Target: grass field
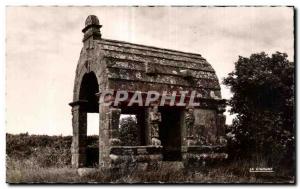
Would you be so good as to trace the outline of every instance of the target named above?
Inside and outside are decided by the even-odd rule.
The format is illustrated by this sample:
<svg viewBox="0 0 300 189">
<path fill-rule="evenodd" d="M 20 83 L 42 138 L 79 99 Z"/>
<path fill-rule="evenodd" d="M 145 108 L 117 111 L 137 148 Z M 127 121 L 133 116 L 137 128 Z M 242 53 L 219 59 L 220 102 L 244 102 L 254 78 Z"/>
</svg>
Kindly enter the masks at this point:
<svg viewBox="0 0 300 189">
<path fill-rule="evenodd" d="M 9 183 L 149 183 L 147 182 L 156 183 L 275 183 L 294 183 L 294 177 L 288 176 L 286 170 L 278 171 L 271 173 L 250 173 L 248 169 L 254 165 L 264 167 L 264 161 L 260 160 L 250 162 L 241 160 L 228 162 L 218 166 L 206 168 L 206 170 L 191 172 L 187 172 L 175 165 L 176 163 L 165 162 L 161 169 L 153 171 L 128 170 L 124 173 L 118 172 L 111 172 L 107 170 L 88 171 L 83 174 L 79 175 L 77 170 L 70 167 L 71 155 L 70 151 L 71 137 L 53 136 L 38 136 L 25 134 L 21 135 L 13 135 L 7 134 L 6 139 L 7 144 L 6 155 L 6 181 Z M 96 137 L 90 137 L 88 141 L 88 145 L 92 145 L 96 142 Z"/>
</svg>

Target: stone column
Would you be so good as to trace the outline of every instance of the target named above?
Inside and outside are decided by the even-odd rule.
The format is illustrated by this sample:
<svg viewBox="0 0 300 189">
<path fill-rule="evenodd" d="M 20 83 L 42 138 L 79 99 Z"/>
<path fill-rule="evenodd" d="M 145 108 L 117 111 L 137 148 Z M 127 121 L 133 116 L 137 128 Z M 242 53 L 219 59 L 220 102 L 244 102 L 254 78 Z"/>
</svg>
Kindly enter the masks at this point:
<svg viewBox="0 0 300 189">
<path fill-rule="evenodd" d="M 99 167 L 109 167 L 111 163 L 111 159 L 110 157 L 111 151 L 111 147 L 120 145 L 119 132 L 119 120 L 121 112 L 121 109 L 115 108 L 101 104 L 100 103 L 99 110 L 100 117 L 99 136 Z"/>
<path fill-rule="evenodd" d="M 119 121 L 121 113 L 121 109 L 117 108 L 110 107 L 108 114 L 109 114 L 109 142 L 110 146 L 118 146 L 120 145 L 119 132 Z"/>
<path fill-rule="evenodd" d="M 108 119 L 108 108 L 109 107 L 105 106 L 99 102 L 99 167 L 106 167 L 107 165 L 109 153 L 109 146 L 108 129 L 108 124 L 109 126 Z"/>
<path fill-rule="evenodd" d="M 161 122 L 161 114 L 162 113 L 158 112 L 158 107 L 159 106 L 155 105 L 149 109 L 149 115 L 148 120 L 149 118 L 149 123 L 151 139 L 151 145 L 157 146 L 161 146 L 161 141 L 159 139 L 159 126 Z"/>
<path fill-rule="evenodd" d="M 217 135 L 217 140 L 218 144 L 225 145 L 227 144 L 227 140 L 225 138 L 225 128 L 226 116 L 223 114 L 226 110 L 226 105 L 224 101 L 220 101 L 222 102 L 218 105 L 216 113 L 217 113 L 216 119 Z"/>
<path fill-rule="evenodd" d="M 195 145 L 194 127 L 195 118 L 194 113 L 194 108 L 192 107 L 187 107 L 184 113 L 184 119 L 186 134 L 187 144 L 188 146 Z"/>
<path fill-rule="evenodd" d="M 113 99 L 113 95 L 109 94 L 107 95 L 106 95 L 104 99 L 99 98 L 99 114 L 100 119 L 99 134 L 99 167 L 109 167 L 111 164 L 111 157 L 110 159 L 111 151 L 111 147 L 120 145 L 119 132 L 119 121 L 121 113 L 121 109 L 110 106 L 112 105 L 108 102 L 113 102 L 114 98 Z"/>
<path fill-rule="evenodd" d="M 76 168 L 83 167 L 85 166 L 86 162 L 86 149 L 87 129 L 87 114 L 84 110 L 83 103 L 77 102 L 69 104 L 72 106 L 72 120 L 73 134 L 71 150 L 72 156 L 72 167 Z"/>
</svg>

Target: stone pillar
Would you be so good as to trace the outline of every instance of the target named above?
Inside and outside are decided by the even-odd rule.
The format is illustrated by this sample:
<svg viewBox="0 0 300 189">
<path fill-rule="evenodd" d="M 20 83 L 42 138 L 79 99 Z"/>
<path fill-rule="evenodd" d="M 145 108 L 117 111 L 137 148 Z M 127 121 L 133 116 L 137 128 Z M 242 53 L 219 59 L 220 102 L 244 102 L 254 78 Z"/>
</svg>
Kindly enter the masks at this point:
<svg viewBox="0 0 300 189">
<path fill-rule="evenodd" d="M 119 121 L 121 113 L 121 109 L 117 108 L 110 107 L 108 114 L 109 114 L 109 142 L 110 146 L 118 146 L 120 145 L 119 132 Z"/>
<path fill-rule="evenodd" d="M 109 136 L 108 132 L 109 124 L 109 120 L 108 115 L 109 107 L 104 105 L 100 102 L 99 103 L 99 166 L 100 168 L 107 167 L 109 162 Z"/>
<path fill-rule="evenodd" d="M 161 114 L 162 113 L 158 112 L 158 107 L 157 105 L 153 105 L 155 106 L 149 108 L 149 115 L 148 115 L 150 131 L 151 141 L 151 145 L 157 146 L 161 146 L 161 141 L 159 139 L 159 126 L 161 122 Z"/>
<path fill-rule="evenodd" d="M 187 107 L 184 113 L 184 120 L 186 133 L 187 145 L 188 146 L 195 145 L 194 127 L 195 118 L 194 113 L 194 108 L 192 107 Z"/>
<path fill-rule="evenodd" d="M 225 102 L 222 101 L 218 106 L 217 109 L 216 113 L 217 113 L 216 119 L 217 135 L 217 143 L 222 145 L 226 145 L 227 144 L 227 140 L 225 138 L 225 128 L 226 116 L 223 114 L 226 110 L 226 106 Z"/>
<path fill-rule="evenodd" d="M 120 145 L 119 132 L 119 118 L 120 120 L 121 109 L 116 108 L 109 106 L 104 105 L 100 103 L 99 110 L 100 117 L 99 136 L 99 167 L 110 167 L 111 160 L 110 156 L 111 152 L 111 147 Z"/>
<path fill-rule="evenodd" d="M 69 104 L 72 106 L 72 120 L 73 134 L 71 150 L 72 156 L 72 167 L 77 168 L 84 167 L 86 163 L 86 149 L 87 129 L 87 114 L 85 110 L 84 109 L 84 104 L 79 102 L 74 102 Z"/>
</svg>

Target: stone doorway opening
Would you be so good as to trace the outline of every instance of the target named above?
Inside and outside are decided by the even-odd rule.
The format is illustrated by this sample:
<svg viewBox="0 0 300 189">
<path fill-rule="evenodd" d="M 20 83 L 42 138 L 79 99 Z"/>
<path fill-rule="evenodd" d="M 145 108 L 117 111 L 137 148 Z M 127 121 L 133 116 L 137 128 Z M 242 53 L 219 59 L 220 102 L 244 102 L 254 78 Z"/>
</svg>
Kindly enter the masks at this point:
<svg viewBox="0 0 300 189">
<path fill-rule="evenodd" d="M 78 143 L 73 143 L 78 149 L 79 153 L 77 155 L 80 163 L 79 167 L 98 167 L 99 157 L 99 107 L 98 98 L 96 94 L 99 93 L 99 87 L 96 76 L 94 72 L 84 74 L 80 87 L 79 100 L 81 102 L 81 106 L 79 110 L 78 123 L 78 131 L 76 130 L 74 131 L 79 133 L 72 137 L 78 137 Z M 92 135 L 88 136 L 89 133 L 88 130 L 91 131 Z"/>
<path fill-rule="evenodd" d="M 120 115 L 119 124 L 119 133 L 120 145 L 125 146 L 134 146 L 138 145 L 138 130 L 137 119 L 135 114 L 122 114 Z"/>
<path fill-rule="evenodd" d="M 86 167 L 97 167 L 99 163 L 99 119 L 99 113 L 87 113 L 87 135 L 86 154 Z"/>
<path fill-rule="evenodd" d="M 163 153 L 163 161 L 180 161 L 182 160 L 181 149 L 182 141 L 181 124 L 183 109 L 179 107 L 170 107 L 166 106 L 168 107 L 160 107 L 160 109 L 162 120 L 159 133 L 160 138 L 163 148 L 162 155 Z"/>
<path fill-rule="evenodd" d="M 146 109 L 145 107 L 137 106 L 123 106 L 121 107 L 121 111 L 120 122 L 121 120 L 121 119 L 129 116 L 133 117 L 135 119 L 137 130 L 136 129 L 137 135 L 137 146 L 142 146 L 146 145 L 147 141 L 146 132 L 147 134 L 146 125 L 145 117 L 146 115 Z"/>
</svg>

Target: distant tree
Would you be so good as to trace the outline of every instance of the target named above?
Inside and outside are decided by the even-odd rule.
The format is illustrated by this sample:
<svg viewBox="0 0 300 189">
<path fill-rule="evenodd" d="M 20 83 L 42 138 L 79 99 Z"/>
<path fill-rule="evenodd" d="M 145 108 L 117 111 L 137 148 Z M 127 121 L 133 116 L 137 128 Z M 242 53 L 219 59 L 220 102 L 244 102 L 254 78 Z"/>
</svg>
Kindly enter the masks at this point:
<svg viewBox="0 0 300 189">
<path fill-rule="evenodd" d="M 128 146 L 134 146 L 138 145 L 138 134 L 137 125 L 135 117 L 131 116 L 127 116 L 129 117 L 122 118 L 120 122 L 120 135 L 121 145 Z"/>
<path fill-rule="evenodd" d="M 231 113 L 238 114 L 234 120 L 232 125 L 229 129 L 228 135 L 235 139 L 231 141 L 236 145 L 234 148 L 239 155 L 243 154 L 248 157 L 252 154 L 260 154 L 264 157 L 269 157 L 268 161 L 273 163 L 285 159 L 285 163 L 289 160 L 293 162 L 293 155 L 295 150 L 294 145 L 295 117 L 294 113 L 295 109 L 295 101 L 294 97 L 295 91 L 294 80 L 295 78 L 294 63 L 287 60 L 287 54 L 283 53 L 277 52 L 270 57 L 263 52 L 257 54 L 253 54 L 248 58 L 240 56 L 238 60 L 235 64 L 235 70 L 228 75 L 223 82 L 225 85 L 229 86 L 233 94 L 233 96 L 229 102 L 231 109 Z"/>
</svg>

